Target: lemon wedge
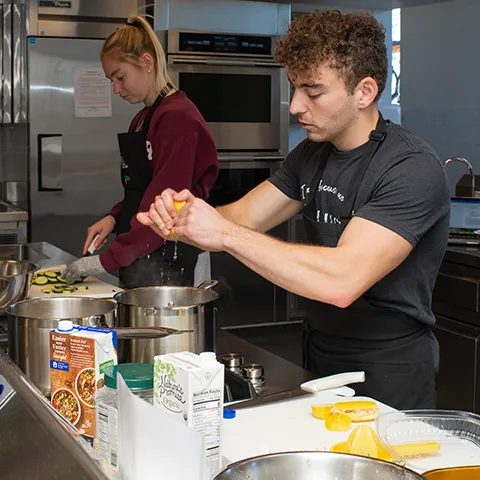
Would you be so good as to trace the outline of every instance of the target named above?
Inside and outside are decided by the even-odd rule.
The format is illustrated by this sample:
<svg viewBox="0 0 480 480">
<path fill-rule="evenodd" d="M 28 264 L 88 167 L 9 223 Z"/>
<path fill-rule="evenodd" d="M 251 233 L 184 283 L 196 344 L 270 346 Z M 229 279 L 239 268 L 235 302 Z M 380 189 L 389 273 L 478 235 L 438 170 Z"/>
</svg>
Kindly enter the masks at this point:
<svg viewBox="0 0 480 480">
<path fill-rule="evenodd" d="M 186 201 L 174 201 L 174 205 L 177 212 L 179 212 L 181 209 L 186 203 Z M 177 235 L 173 232 L 173 228 L 171 231 L 170 229 L 170 236 L 172 237 L 176 237 Z"/>
<path fill-rule="evenodd" d="M 311 405 L 312 414 L 315 418 L 319 419 L 326 420 L 329 415 L 330 415 L 333 405 Z"/>
<path fill-rule="evenodd" d="M 332 431 L 341 432 L 349 430 L 352 424 L 351 418 L 344 414 L 338 413 L 333 413 L 327 417 L 325 425 L 328 430 Z"/>
</svg>

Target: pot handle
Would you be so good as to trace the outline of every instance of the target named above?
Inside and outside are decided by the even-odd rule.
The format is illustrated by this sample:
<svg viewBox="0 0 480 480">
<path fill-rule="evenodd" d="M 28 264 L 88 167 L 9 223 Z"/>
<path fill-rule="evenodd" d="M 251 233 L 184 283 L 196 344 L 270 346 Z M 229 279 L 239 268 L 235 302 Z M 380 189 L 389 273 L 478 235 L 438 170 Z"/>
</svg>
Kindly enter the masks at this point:
<svg viewBox="0 0 480 480">
<path fill-rule="evenodd" d="M 196 288 L 206 290 L 208 290 L 214 287 L 218 284 L 218 281 L 216 280 L 205 280 L 196 287 Z"/>
<path fill-rule="evenodd" d="M 162 310 L 154 307 L 144 307 L 143 310 L 143 316 L 151 316 L 160 315 L 162 312 Z"/>
<path fill-rule="evenodd" d="M 150 339 L 163 338 L 168 336 L 193 332 L 193 330 L 181 330 L 164 327 L 117 327 L 111 330 L 116 330 L 118 338 L 125 339 Z"/>
<path fill-rule="evenodd" d="M 87 319 L 88 326 L 98 328 L 104 328 L 108 329 L 109 327 L 105 321 L 105 317 L 102 315 L 93 315 Z"/>
</svg>

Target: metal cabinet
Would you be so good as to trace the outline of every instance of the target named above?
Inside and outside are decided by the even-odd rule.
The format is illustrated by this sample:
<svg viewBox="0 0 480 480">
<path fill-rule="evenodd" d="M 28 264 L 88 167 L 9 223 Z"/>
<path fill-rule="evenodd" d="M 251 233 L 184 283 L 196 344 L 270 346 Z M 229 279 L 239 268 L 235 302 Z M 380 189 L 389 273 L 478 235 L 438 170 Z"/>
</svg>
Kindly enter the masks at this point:
<svg viewBox="0 0 480 480">
<path fill-rule="evenodd" d="M 437 322 L 434 331 L 440 345 L 440 368 L 436 380 L 436 385 L 438 397 L 437 408 L 459 410 L 480 413 L 480 379 L 479 375 L 480 365 L 480 352 L 479 348 L 480 328 L 470 326 L 443 316 L 436 315 Z"/>
</svg>

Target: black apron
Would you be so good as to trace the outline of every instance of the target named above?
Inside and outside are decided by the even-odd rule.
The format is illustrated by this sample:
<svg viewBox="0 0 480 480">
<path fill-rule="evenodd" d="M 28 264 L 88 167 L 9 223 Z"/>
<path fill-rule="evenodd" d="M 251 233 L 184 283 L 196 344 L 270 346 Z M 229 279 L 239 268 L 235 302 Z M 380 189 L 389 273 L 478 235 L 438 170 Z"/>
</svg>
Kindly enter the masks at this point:
<svg viewBox="0 0 480 480">
<path fill-rule="evenodd" d="M 398 409 L 419 408 L 434 408 L 436 400 L 434 380 L 435 371 L 434 348 L 434 337 L 430 328 L 401 312 L 370 305 L 367 292 L 345 309 L 308 299 L 308 319 L 304 324 L 303 339 L 304 367 L 320 377 L 348 371 L 366 371 L 366 383 L 352 385 L 358 395 L 370 396 Z M 370 133 L 370 140 L 348 187 L 340 213 L 341 224 L 320 222 L 320 208 L 315 194 L 325 169 L 333 145 L 327 143 L 321 154 L 318 169 L 307 191 L 302 212 L 308 241 L 313 244 L 331 247 L 336 247 L 340 237 L 352 217 L 356 197 L 366 171 L 386 135 L 386 123 L 380 114 L 376 129 Z"/>
<path fill-rule="evenodd" d="M 160 94 L 144 119 L 141 129 L 137 131 L 141 116 L 137 121 L 132 132 L 118 134 L 120 153 L 122 158 L 121 169 L 121 177 L 124 190 L 124 199 L 122 205 L 122 209 L 114 230 L 117 235 L 131 231 L 130 221 L 138 212 L 143 196 L 153 179 L 153 169 L 149 159 L 146 144 L 147 133 L 154 113 L 165 97 L 164 93 Z M 119 273 L 120 285 L 124 288 L 133 288 L 146 286 L 169 285 L 193 285 L 195 267 L 200 250 L 180 242 L 166 242 L 162 247 L 149 255 L 138 259 L 128 266 L 120 268 Z"/>
</svg>

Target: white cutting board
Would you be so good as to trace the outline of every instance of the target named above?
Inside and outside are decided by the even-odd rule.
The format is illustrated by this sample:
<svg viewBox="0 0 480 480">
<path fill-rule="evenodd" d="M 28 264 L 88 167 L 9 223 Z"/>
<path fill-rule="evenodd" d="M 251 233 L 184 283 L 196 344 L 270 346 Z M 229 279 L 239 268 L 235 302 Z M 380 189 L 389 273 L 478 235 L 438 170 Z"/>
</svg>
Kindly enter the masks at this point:
<svg viewBox="0 0 480 480">
<path fill-rule="evenodd" d="M 373 400 L 366 397 L 356 397 L 347 399 L 326 392 L 317 394 L 308 394 L 303 397 L 237 410 L 235 419 L 223 419 L 223 431 L 222 454 L 224 458 L 224 465 L 253 456 L 277 452 L 309 450 L 329 451 L 331 446 L 339 442 L 345 441 L 353 428 L 348 432 L 333 432 L 326 429 L 325 421 L 314 418 L 311 412 L 311 405 L 318 405 L 331 404 L 339 401 L 362 400 Z M 394 409 L 377 402 L 381 412 L 394 411 Z M 366 422 L 361 424 L 371 425 L 375 429 L 375 422 Z M 227 408 L 235 409 L 235 404 Z"/>
<path fill-rule="evenodd" d="M 329 451 L 332 445 L 347 440 L 353 428 L 361 424 L 355 422 L 348 432 L 332 432 L 326 429 L 324 421 L 313 417 L 310 406 L 329 404 L 339 401 L 362 400 L 376 400 L 365 397 L 342 398 L 327 392 L 321 392 L 289 400 L 237 410 L 235 419 L 224 419 L 222 449 L 224 467 L 231 463 L 253 456 L 286 451 Z M 406 467 L 421 473 L 433 469 L 466 465 L 480 465 L 480 450 L 472 442 L 454 441 L 449 436 L 448 441 L 443 442 L 438 439 L 442 449 L 434 455 L 408 459 Z M 381 415 L 396 410 L 377 401 Z M 376 429 L 376 421 L 362 423 Z M 235 408 L 235 404 L 228 408 Z"/>
<path fill-rule="evenodd" d="M 88 290 L 78 290 L 74 292 L 66 294 L 45 293 L 41 290 L 55 285 L 51 283 L 44 285 L 40 285 L 32 284 L 30 291 L 30 298 L 34 298 L 58 296 L 74 296 L 100 298 L 111 298 L 117 293 L 123 291 L 121 288 L 104 282 L 96 278 L 89 276 L 81 283 L 73 285 L 79 285 L 88 286 Z M 36 273 L 39 273 L 50 270 L 64 271 L 67 265 L 60 265 L 41 269 Z"/>
</svg>

